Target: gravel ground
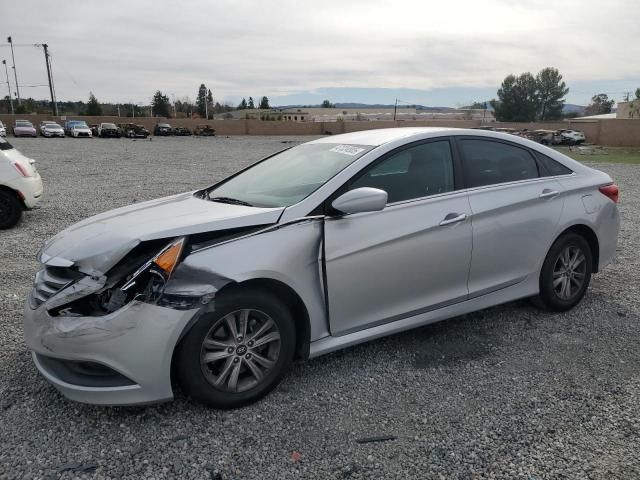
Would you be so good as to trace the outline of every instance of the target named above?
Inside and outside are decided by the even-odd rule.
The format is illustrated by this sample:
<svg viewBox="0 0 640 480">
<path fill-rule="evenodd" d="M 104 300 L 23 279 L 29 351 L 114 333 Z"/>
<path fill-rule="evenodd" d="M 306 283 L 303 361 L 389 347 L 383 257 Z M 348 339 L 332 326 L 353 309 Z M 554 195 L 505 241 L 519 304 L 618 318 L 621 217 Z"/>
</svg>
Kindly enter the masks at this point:
<svg viewBox="0 0 640 480">
<path fill-rule="evenodd" d="M 35 255 L 44 240 L 70 224 L 101 211 L 210 184 L 262 156 L 304 138 L 266 137 L 234 137 L 230 138 L 176 138 L 144 140 L 9 139 L 26 154 L 36 159 L 47 189 L 40 209 L 28 213 L 18 228 L 0 233 L 0 254 L 3 269 L 0 296 L 0 478 L 157 478 L 247 479 L 330 478 L 430 478 L 619 479 L 640 478 L 640 397 L 639 258 L 640 166 L 601 164 L 621 186 L 622 227 L 618 254 L 613 265 L 594 277 L 589 293 L 579 307 L 565 314 L 543 314 L 524 302 L 509 304 L 376 341 L 297 365 L 273 394 L 257 404 L 235 411 L 208 410 L 185 399 L 179 392 L 174 402 L 146 408 L 107 408 L 71 403 L 39 376 L 22 340 L 21 311 L 36 268 Z M 376 435 L 392 437 L 381 442 L 360 442 Z"/>
</svg>

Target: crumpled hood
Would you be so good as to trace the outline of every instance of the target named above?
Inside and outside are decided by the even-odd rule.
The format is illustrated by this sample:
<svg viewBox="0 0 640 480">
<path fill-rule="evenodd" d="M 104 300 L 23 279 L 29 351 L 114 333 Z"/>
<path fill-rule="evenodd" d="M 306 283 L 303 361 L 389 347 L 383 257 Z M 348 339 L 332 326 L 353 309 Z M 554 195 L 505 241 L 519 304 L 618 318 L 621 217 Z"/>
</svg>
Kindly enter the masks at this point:
<svg viewBox="0 0 640 480">
<path fill-rule="evenodd" d="M 40 261 L 51 266 L 70 266 L 74 263 L 84 272 L 90 274 L 104 274 L 138 244 L 144 241 L 236 228 L 272 224 L 277 222 L 284 208 L 258 208 L 207 201 L 193 196 L 193 192 L 189 192 L 145 202 L 105 212 L 86 219 L 67 228 L 45 243 L 40 253 Z"/>
</svg>

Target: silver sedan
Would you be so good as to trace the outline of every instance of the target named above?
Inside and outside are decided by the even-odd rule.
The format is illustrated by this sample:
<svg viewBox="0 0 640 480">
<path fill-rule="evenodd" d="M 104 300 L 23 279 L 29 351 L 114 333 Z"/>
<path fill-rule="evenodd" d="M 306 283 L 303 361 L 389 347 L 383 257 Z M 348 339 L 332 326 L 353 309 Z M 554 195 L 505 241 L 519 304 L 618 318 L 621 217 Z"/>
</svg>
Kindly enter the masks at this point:
<svg viewBox="0 0 640 480">
<path fill-rule="evenodd" d="M 25 307 L 24 326 L 26 339 L 38 370 L 67 397 L 84 402 L 115 405 L 148 403 L 173 399 L 172 376 L 191 397 L 217 408 L 234 408 L 254 401 L 268 393 L 281 380 L 294 359 L 314 357 L 355 344 L 528 296 L 543 309 L 562 312 L 575 306 L 584 296 L 592 274 L 604 268 L 614 256 L 619 228 L 618 189 L 610 177 L 537 143 L 504 134 L 471 129 L 402 128 L 367 131 L 323 138 L 279 152 L 211 187 L 113 210 L 85 220 L 59 233 L 44 245 L 38 257 L 41 266 Z"/>
</svg>

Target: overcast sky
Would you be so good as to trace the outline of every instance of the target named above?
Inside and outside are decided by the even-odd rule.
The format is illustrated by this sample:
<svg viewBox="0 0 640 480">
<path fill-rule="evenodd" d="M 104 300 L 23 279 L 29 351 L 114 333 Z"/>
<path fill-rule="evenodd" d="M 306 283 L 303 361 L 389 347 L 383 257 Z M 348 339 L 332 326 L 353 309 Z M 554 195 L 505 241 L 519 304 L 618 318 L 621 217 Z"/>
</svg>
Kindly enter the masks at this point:
<svg viewBox="0 0 640 480">
<path fill-rule="evenodd" d="M 637 0 L 476 0 L 416 1 L 290 0 L 274 2 L 254 0 L 164 1 L 56 1 L 4 0 L 0 9 L 0 40 L 11 34 L 16 44 L 48 43 L 51 51 L 55 84 L 58 100 L 86 100 L 90 90 L 102 101 L 147 103 L 157 88 L 171 96 L 194 98 L 200 83 L 206 83 L 218 101 L 235 102 L 242 97 L 267 95 L 273 104 L 309 103 L 323 100 L 392 103 L 396 96 L 409 103 L 453 106 L 494 97 L 496 89 L 507 73 L 536 72 L 547 65 L 559 68 L 572 90 L 567 100 L 584 105 L 593 94 L 603 92 L 619 100 L 625 91 L 640 87 L 640 11 Z M 47 84 L 43 50 L 28 46 L 14 48 L 22 97 L 48 98 L 48 88 L 25 86 Z M 11 63 L 9 48 L 2 46 L 0 56 Z M 1 83 L 0 95 L 6 95 L 6 83 Z"/>
</svg>

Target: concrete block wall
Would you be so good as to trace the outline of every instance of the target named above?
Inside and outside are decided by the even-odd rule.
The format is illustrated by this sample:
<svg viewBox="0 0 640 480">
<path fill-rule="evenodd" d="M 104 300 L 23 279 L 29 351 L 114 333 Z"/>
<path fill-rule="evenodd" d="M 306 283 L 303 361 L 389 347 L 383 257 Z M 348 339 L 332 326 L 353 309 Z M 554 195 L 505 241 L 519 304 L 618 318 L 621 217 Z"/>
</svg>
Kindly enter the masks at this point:
<svg viewBox="0 0 640 480">
<path fill-rule="evenodd" d="M 96 124 L 104 122 L 141 124 L 151 131 L 156 123 L 169 123 L 173 126 L 181 126 L 192 130 L 199 124 L 210 124 L 218 135 L 315 135 L 347 133 L 371 129 L 401 127 L 448 127 L 469 128 L 481 126 L 480 120 L 365 121 L 307 122 L 272 121 L 238 119 L 232 120 L 171 119 L 144 117 L 129 118 L 125 117 L 95 117 L 67 116 L 67 119 L 77 119 L 84 120 L 89 124 Z M 537 129 L 574 129 L 583 131 L 589 143 L 614 147 L 640 147 L 640 119 L 607 119 L 601 120 L 582 121 L 578 120 L 554 122 L 521 123 L 495 122 L 489 125 L 496 127 L 536 130 Z M 16 115 L 0 114 L 0 119 L 9 129 L 16 119 L 28 119 L 36 126 L 43 120 L 53 120 L 63 124 L 62 118 L 45 115 Z"/>
</svg>

